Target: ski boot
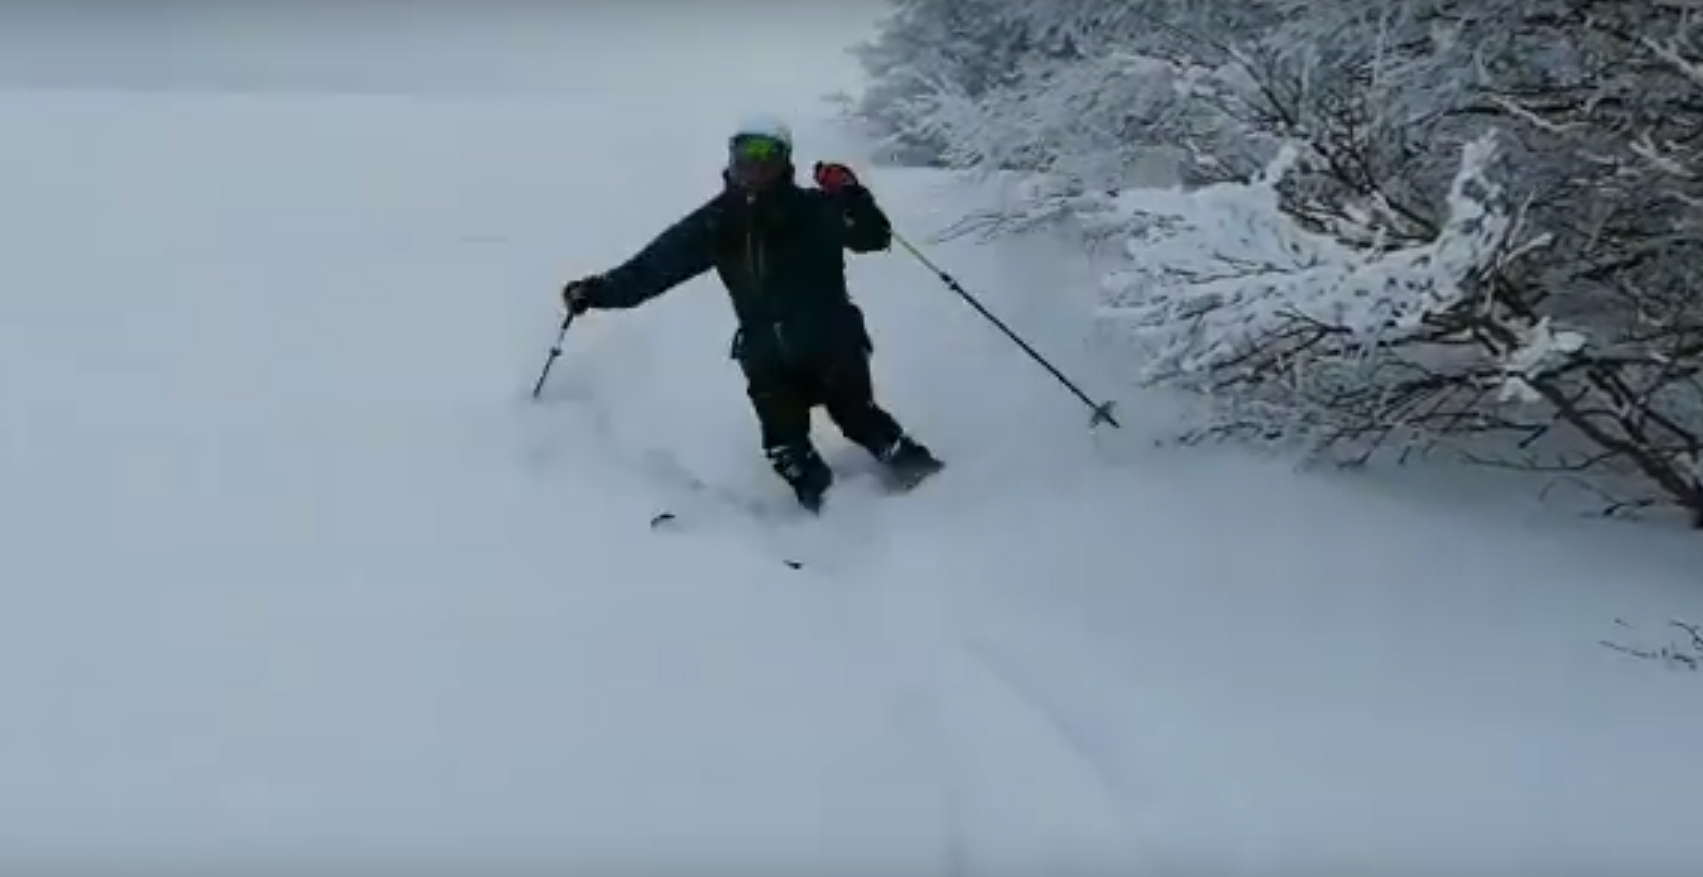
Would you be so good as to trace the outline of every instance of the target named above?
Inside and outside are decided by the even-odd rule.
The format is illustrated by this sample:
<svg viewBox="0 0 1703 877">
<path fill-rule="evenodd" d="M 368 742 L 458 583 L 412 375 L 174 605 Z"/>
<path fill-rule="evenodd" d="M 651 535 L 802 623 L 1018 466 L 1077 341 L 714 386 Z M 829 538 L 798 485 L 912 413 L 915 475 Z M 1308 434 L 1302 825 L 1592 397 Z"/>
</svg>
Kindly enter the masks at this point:
<svg viewBox="0 0 1703 877">
<path fill-rule="evenodd" d="M 825 495 L 833 480 L 832 471 L 812 447 L 783 447 L 767 449 L 767 455 L 774 470 L 791 487 L 800 506 L 814 515 L 820 513 L 824 503 Z"/>
<path fill-rule="evenodd" d="M 887 467 L 889 478 L 895 490 L 905 493 L 944 468 L 944 464 L 929 449 L 907 436 L 902 436 L 875 456 Z"/>
</svg>

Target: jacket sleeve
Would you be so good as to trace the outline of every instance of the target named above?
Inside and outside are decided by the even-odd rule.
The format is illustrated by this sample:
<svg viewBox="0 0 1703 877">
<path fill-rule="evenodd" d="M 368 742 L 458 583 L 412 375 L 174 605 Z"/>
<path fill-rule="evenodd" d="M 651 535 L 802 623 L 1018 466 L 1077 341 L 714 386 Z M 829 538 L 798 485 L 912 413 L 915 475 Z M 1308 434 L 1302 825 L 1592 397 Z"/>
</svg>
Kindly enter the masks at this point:
<svg viewBox="0 0 1703 877">
<path fill-rule="evenodd" d="M 670 226 L 630 259 L 603 275 L 593 289 L 591 305 L 601 309 L 624 309 L 636 307 L 709 270 L 714 265 L 713 246 L 715 219 L 714 202 L 704 204 Z"/>
<path fill-rule="evenodd" d="M 850 186 L 833 196 L 839 201 L 845 221 L 845 247 L 854 253 L 868 253 L 886 250 L 891 245 L 892 230 L 889 218 L 877 204 L 872 193 L 862 186 Z"/>
</svg>

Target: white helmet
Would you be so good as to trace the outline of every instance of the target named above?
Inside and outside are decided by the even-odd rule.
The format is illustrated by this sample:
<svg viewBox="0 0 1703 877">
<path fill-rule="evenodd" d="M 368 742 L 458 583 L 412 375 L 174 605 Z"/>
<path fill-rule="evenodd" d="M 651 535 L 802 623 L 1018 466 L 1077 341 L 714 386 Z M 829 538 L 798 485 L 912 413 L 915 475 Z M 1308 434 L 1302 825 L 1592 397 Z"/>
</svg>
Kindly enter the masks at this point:
<svg viewBox="0 0 1703 877">
<path fill-rule="evenodd" d="M 733 137 L 746 136 L 760 136 L 773 138 L 783 143 L 790 152 L 793 145 L 793 136 L 791 128 L 778 116 L 766 114 L 755 114 L 743 118 L 733 133 Z"/>
</svg>

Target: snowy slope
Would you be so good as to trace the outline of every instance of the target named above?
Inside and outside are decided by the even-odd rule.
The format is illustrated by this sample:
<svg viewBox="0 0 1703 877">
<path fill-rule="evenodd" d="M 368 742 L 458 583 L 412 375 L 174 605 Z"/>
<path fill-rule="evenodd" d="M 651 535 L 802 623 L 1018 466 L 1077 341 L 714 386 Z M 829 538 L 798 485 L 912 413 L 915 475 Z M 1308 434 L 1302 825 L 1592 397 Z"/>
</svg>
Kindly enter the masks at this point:
<svg viewBox="0 0 1703 877">
<path fill-rule="evenodd" d="M 709 191 L 726 122 L 753 106 L 792 111 L 806 158 L 860 155 L 812 101 L 844 74 L 801 75 L 851 37 L 817 13 L 762 19 L 443 5 L 401 20 L 379 3 L 336 13 L 253 3 L 205 18 L 180 2 L 131 19 L 81 3 L 0 11 L 0 169 L 0 856 L 8 873 L 50 865 L 427 865 L 493 872 L 526 865 L 684 873 L 1405 873 L 1554 866 L 1670 872 L 1699 861 L 1701 679 L 1602 648 L 1601 638 L 1660 646 L 1668 617 L 1703 619 L 1696 539 L 1412 501 L 1224 455 L 1149 449 L 1148 399 L 1123 398 L 1127 435 L 1088 434 L 1080 405 L 902 254 L 857 260 L 852 278 L 877 336 L 879 381 L 893 408 L 954 467 L 923 493 L 884 501 L 852 477 L 829 519 L 764 526 L 684 487 L 681 471 L 740 496 L 776 499 L 726 346 L 732 321 L 714 280 L 700 280 L 643 310 L 576 324 L 541 405 L 526 398 L 558 319 L 553 292 L 565 278 L 613 264 Z M 928 250 L 1098 393 L 1109 387 L 1068 289 L 1076 267 L 1046 247 L 953 242 Z M 920 243 L 971 203 L 955 182 L 921 172 L 870 172 L 900 228 Z M 690 526 L 662 536 L 645 525 L 658 508 L 678 509 Z M 637 51 L 680 52 L 678 67 L 636 65 Z M 858 457 L 825 429 L 824 446 L 849 471 Z"/>
</svg>

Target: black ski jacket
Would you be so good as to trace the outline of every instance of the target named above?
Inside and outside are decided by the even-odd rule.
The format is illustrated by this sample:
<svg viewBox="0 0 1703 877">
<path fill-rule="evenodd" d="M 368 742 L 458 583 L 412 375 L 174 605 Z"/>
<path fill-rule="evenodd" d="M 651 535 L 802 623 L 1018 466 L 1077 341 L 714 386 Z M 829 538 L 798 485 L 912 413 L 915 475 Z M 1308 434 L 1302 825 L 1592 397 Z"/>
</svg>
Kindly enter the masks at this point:
<svg viewBox="0 0 1703 877">
<path fill-rule="evenodd" d="M 891 223 L 866 187 L 852 186 L 835 193 L 798 187 L 789 177 L 784 183 L 753 198 L 731 185 L 665 230 L 632 258 L 602 276 L 589 290 L 588 304 L 597 309 L 633 308 L 714 268 L 726 288 L 739 325 L 732 354 L 747 364 L 823 362 L 850 353 L 873 350 L 861 312 L 849 297 L 845 275 L 845 252 L 870 253 L 890 247 Z"/>
</svg>

